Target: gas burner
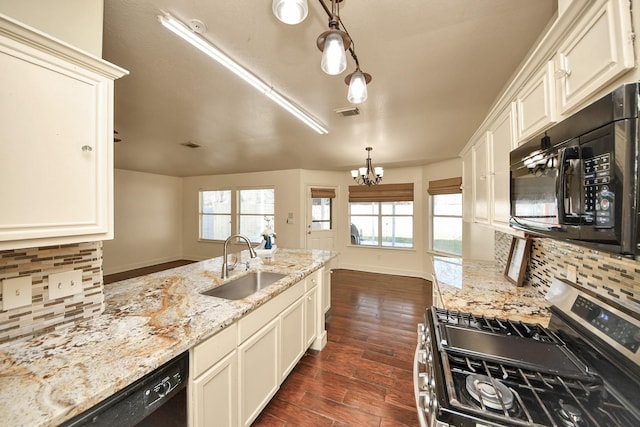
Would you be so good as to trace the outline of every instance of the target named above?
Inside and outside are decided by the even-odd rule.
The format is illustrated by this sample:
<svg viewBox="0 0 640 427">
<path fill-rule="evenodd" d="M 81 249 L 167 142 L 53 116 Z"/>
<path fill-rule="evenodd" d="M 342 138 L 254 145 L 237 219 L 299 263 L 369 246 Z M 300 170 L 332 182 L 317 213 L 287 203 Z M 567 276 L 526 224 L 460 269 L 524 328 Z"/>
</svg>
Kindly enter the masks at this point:
<svg viewBox="0 0 640 427">
<path fill-rule="evenodd" d="M 482 403 L 487 407 L 493 409 L 500 410 L 504 409 L 508 410 L 512 408 L 514 403 L 514 395 L 502 382 L 484 375 L 471 374 L 466 377 L 466 389 L 475 400 Z"/>
<path fill-rule="evenodd" d="M 583 425 L 583 421 L 582 414 L 581 410 L 574 406 L 570 404 L 564 403 L 562 399 L 559 400 L 560 409 L 558 409 L 558 413 L 563 424 L 568 427 L 577 427 Z"/>
</svg>

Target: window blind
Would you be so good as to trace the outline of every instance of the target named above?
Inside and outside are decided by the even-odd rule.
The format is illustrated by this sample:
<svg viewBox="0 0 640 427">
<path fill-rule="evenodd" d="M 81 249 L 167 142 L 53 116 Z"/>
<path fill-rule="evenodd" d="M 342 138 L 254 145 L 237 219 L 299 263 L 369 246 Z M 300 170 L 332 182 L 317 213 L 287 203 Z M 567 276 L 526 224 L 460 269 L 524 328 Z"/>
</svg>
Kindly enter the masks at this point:
<svg viewBox="0 0 640 427">
<path fill-rule="evenodd" d="M 382 184 L 370 186 L 360 186 L 362 185 L 349 186 L 349 202 L 374 202 L 397 201 L 414 201 L 414 183 L 404 183 L 402 184 Z"/>
<path fill-rule="evenodd" d="M 311 188 L 311 198 L 334 198 L 336 197 L 335 193 L 335 189 L 331 188 Z"/>
<path fill-rule="evenodd" d="M 428 192 L 431 195 L 456 194 L 462 192 L 461 188 L 462 182 L 462 177 L 451 178 L 431 181 L 429 181 Z"/>
</svg>

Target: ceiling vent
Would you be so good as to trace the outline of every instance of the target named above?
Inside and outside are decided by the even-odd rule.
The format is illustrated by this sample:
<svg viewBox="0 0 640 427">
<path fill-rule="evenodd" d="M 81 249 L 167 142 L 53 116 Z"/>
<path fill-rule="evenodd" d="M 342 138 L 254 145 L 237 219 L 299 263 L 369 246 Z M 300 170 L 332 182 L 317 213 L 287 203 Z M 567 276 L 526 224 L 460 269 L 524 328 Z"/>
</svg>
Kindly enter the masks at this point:
<svg viewBox="0 0 640 427">
<path fill-rule="evenodd" d="M 198 144 L 191 141 L 190 141 L 179 144 L 186 147 L 196 149 L 194 148 L 199 148 L 202 147 Z"/>
<path fill-rule="evenodd" d="M 334 110 L 336 113 L 344 117 L 359 115 L 361 113 L 360 112 L 359 108 L 354 106 L 355 107 L 347 107 Z"/>
</svg>

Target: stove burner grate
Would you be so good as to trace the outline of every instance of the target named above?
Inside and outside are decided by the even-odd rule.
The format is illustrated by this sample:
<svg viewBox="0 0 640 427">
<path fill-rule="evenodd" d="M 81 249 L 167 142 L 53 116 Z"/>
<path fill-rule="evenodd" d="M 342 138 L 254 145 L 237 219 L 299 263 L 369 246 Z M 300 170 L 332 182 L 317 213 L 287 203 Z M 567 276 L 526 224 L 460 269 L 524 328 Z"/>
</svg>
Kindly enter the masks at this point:
<svg viewBox="0 0 640 427">
<path fill-rule="evenodd" d="M 508 410 L 512 408 L 514 403 L 514 395 L 505 385 L 498 380 L 489 377 L 485 375 L 471 374 L 466 377 L 466 390 L 476 401 L 489 408 L 499 410 Z"/>
</svg>

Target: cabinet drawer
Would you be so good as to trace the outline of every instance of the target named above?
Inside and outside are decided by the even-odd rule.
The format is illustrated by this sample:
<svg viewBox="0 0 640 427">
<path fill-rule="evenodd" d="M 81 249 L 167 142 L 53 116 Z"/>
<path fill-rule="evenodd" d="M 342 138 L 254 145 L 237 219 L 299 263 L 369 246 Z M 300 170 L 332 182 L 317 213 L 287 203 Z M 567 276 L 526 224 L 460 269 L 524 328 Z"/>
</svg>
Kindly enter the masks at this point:
<svg viewBox="0 0 640 427">
<path fill-rule="evenodd" d="M 309 275 L 305 278 L 305 292 L 315 287 L 319 284 L 321 283 L 321 281 L 323 269 L 320 269 L 315 271 Z"/>
<path fill-rule="evenodd" d="M 236 348 L 237 344 L 237 324 L 235 323 L 194 347 L 193 353 L 193 374 L 194 378 L 200 375 L 220 360 L 227 354 Z"/>
</svg>

